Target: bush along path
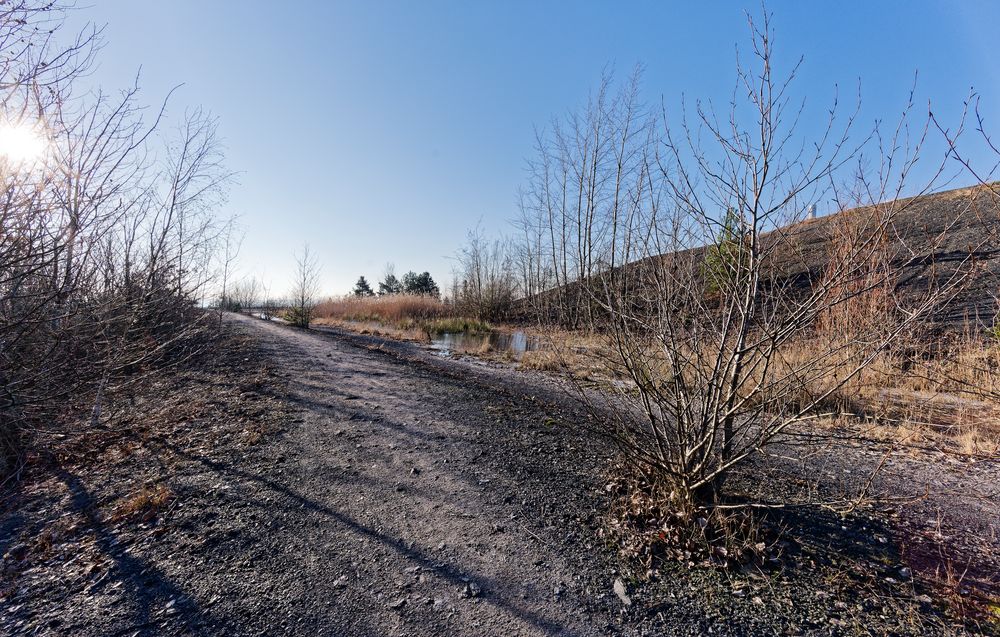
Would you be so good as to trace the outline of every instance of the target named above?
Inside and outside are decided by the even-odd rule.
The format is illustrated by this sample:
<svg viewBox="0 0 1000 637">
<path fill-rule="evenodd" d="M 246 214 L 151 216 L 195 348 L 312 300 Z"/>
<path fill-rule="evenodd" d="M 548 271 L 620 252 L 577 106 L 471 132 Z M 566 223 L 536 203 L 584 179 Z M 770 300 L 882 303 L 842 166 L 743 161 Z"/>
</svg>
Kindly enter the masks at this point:
<svg viewBox="0 0 1000 637">
<path fill-rule="evenodd" d="M 48 474 L 28 477 L 2 500 L 0 546 L 4 556 L 0 594 L 0 635 L 173 635 L 441 635 L 939 634 L 964 630 L 910 582 L 885 584 L 883 572 L 857 572 L 821 552 L 837 540 L 864 545 L 881 523 L 864 517 L 846 521 L 824 518 L 815 548 L 798 547 L 800 566 L 760 573 L 693 567 L 675 561 L 650 568 L 620 558 L 621 541 L 605 531 L 616 492 L 608 483 L 609 449 L 569 426 L 585 417 L 552 383 L 531 375 L 436 357 L 413 346 L 332 331 L 307 331 L 244 317 L 231 317 L 228 328 L 244 343 L 217 364 L 164 386 L 156 412 L 166 420 L 129 445 L 113 446 L 91 464 L 61 462 Z M 891 540 L 883 552 L 861 552 L 866 560 L 896 569 Z"/>
</svg>

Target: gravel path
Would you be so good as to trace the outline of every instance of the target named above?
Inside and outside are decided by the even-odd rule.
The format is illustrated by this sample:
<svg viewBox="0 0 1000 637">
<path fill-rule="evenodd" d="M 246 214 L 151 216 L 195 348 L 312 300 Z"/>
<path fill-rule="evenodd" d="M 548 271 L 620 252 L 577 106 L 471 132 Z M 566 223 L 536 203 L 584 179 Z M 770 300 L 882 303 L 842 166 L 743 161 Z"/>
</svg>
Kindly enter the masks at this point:
<svg viewBox="0 0 1000 637">
<path fill-rule="evenodd" d="M 532 505 L 561 507 L 564 517 L 591 513 L 586 504 L 558 497 L 565 488 L 585 494 L 597 476 L 589 467 L 558 466 L 531 495 L 511 497 L 532 489 L 534 465 L 568 442 L 554 440 L 536 409 L 520 422 L 511 422 L 520 401 L 404 361 L 321 334 L 300 332 L 276 324 L 254 323 L 265 331 L 264 344 L 280 360 L 290 380 L 290 398 L 302 408 L 301 417 L 284 441 L 286 471 L 278 478 L 264 478 L 229 469 L 221 475 L 257 492 L 255 500 L 272 513 L 270 544 L 282 552 L 278 573 L 257 574 L 299 605 L 261 618 L 295 625 L 295 633 L 308 634 L 331 630 L 350 635 L 440 634 L 569 635 L 605 634 L 608 607 L 595 609 L 595 593 L 579 573 L 590 570 L 585 557 L 544 526 L 545 510 L 531 515 Z M 258 592 L 252 582 L 243 582 L 249 595 Z M 518 488 L 506 488 L 511 480 L 525 482 Z"/>
<path fill-rule="evenodd" d="M 443 359 L 417 347 L 331 330 L 303 331 L 235 315 L 230 326 L 253 341 L 237 373 L 227 360 L 198 381 L 176 380 L 177 429 L 150 437 L 143 446 L 83 468 L 66 465 L 0 503 L 0 635 L 585 635 L 962 634 L 961 623 L 946 616 L 909 582 L 885 583 L 901 567 L 900 534 L 923 535 L 931 512 L 950 505 L 951 520 L 976 531 L 986 550 L 996 549 L 996 495 L 961 492 L 971 478 L 995 486 L 996 463 L 964 467 L 905 457 L 891 460 L 885 483 L 914 493 L 935 480 L 947 490 L 901 512 L 895 523 L 861 514 L 847 521 L 831 514 L 788 515 L 788 535 L 814 539 L 791 554 L 786 567 L 770 573 L 732 572 L 668 563 L 645 584 L 624 573 L 614 545 L 599 534 L 609 504 L 603 472 L 610 458 L 606 448 L 568 426 L 586 417 L 559 389 L 559 381 L 496 366 Z M 820 454 L 808 469 L 834 478 L 847 470 L 860 477 L 881 455 L 855 445 Z M 175 497 L 152 517 L 120 519 L 121 497 L 142 484 L 168 486 Z M 271 415 L 282 420 L 282 433 L 257 436 L 254 422 Z M 620 577 L 634 603 L 627 608 L 612 587 Z M 183 412 L 186 401 L 215 406 L 192 417 Z M 840 556 L 850 554 L 857 566 L 846 567 Z M 988 558 L 983 578 L 995 574 Z M 247 375 L 242 367 L 268 370 Z"/>
</svg>

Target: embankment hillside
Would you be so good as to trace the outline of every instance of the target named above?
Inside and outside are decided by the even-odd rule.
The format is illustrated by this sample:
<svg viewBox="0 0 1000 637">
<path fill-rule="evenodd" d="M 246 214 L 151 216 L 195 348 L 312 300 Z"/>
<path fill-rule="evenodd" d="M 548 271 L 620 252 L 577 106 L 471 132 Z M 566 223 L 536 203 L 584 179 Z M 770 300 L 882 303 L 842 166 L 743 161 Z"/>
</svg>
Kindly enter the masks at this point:
<svg viewBox="0 0 1000 637">
<path fill-rule="evenodd" d="M 892 215 L 893 219 L 886 234 L 886 259 L 895 288 L 896 297 L 902 307 L 913 307 L 936 286 L 946 286 L 963 264 L 975 261 L 974 275 L 962 277 L 952 295 L 930 318 L 946 329 L 962 329 L 968 325 L 991 325 L 997 313 L 997 295 L 1000 278 L 1000 192 L 986 185 L 957 189 L 878 204 L 884 210 L 872 212 L 870 207 L 847 210 L 834 214 L 804 221 L 788 229 L 794 251 L 789 250 L 785 259 L 786 275 L 806 285 L 821 280 L 836 250 L 833 246 L 843 234 L 843 228 L 854 219 L 867 219 L 879 215 Z"/>
<path fill-rule="evenodd" d="M 882 266 L 890 272 L 887 279 L 895 289 L 894 300 L 903 310 L 915 307 L 932 295 L 941 297 L 925 318 L 944 331 L 991 328 L 997 315 L 1000 274 L 1000 185 L 992 184 L 967 187 L 859 207 L 800 221 L 763 235 L 761 245 L 773 247 L 768 252 L 766 269 L 773 274 L 766 285 L 781 287 L 793 297 L 805 294 L 823 281 L 839 254 L 845 253 L 844 243 L 864 234 L 863 225 L 880 225 L 876 220 L 892 219 L 882 230 Z M 623 268 L 632 271 L 632 280 L 653 281 L 651 272 L 679 258 L 701 262 L 705 257 L 706 247 L 635 260 Z M 555 307 L 566 299 L 585 299 L 587 295 L 576 282 L 523 301 L 516 314 L 525 316 L 539 308 Z M 637 288 L 637 297 L 646 296 Z"/>
</svg>

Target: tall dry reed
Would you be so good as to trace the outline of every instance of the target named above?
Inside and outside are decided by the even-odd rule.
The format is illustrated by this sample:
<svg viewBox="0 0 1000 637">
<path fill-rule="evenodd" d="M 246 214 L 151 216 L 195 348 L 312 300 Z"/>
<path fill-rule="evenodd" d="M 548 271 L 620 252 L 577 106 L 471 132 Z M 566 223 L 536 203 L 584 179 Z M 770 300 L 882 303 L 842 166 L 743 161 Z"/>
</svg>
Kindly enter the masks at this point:
<svg viewBox="0 0 1000 637">
<path fill-rule="evenodd" d="M 350 321 L 375 321 L 394 324 L 409 320 L 416 321 L 445 318 L 453 315 L 453 310 L 449 305 L 437 298 L 429 296 L 401 294 L 375 297 L 367 297 L 347 296 L 325 301 L 316 306 L 314 317 Z"/>
</svg>

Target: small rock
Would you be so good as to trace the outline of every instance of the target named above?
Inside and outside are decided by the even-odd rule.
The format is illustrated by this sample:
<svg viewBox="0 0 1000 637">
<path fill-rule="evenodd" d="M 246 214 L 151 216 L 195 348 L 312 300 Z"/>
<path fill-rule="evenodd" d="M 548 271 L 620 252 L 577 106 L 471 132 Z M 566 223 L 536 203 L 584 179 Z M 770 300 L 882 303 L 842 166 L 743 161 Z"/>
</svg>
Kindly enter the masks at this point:
<svg viewBox="0 0 1000 637">
<path fill-rule="evenodd" d="M 332 584 L 336 588 L 341 589 L 346 587 L 349 581 L 347 575 L 342 575 Z"/>
<path fill-rule="evenodd" d="M 615 580 L 613 586 L 613 590 L 625 606 L 631 606 L 632 601 L 622 580 L 620 578 Z"/>
<path fill-rule="evenodd" d="M 399 598 L 399 599 L 389 604 L 389 607 L 392 609 L 397 610 L 403 607 L 406 603 L 406 598 Z"/>
<path fill-rule="evenodd" d="M 909 580 L 912 576 L 912 572 L 910 568 L 904 566 L 898 569 L 898 573 L 899 577 L 903 580 Z"/>
<path fill-rule="evenodd" d="M 461 592 L 462 597 L 469 598 L 473 598 L 478 597 L 481 593 L 481 588 L 474 582 L 468 582 L 463 588 Z"/>
</svg>

